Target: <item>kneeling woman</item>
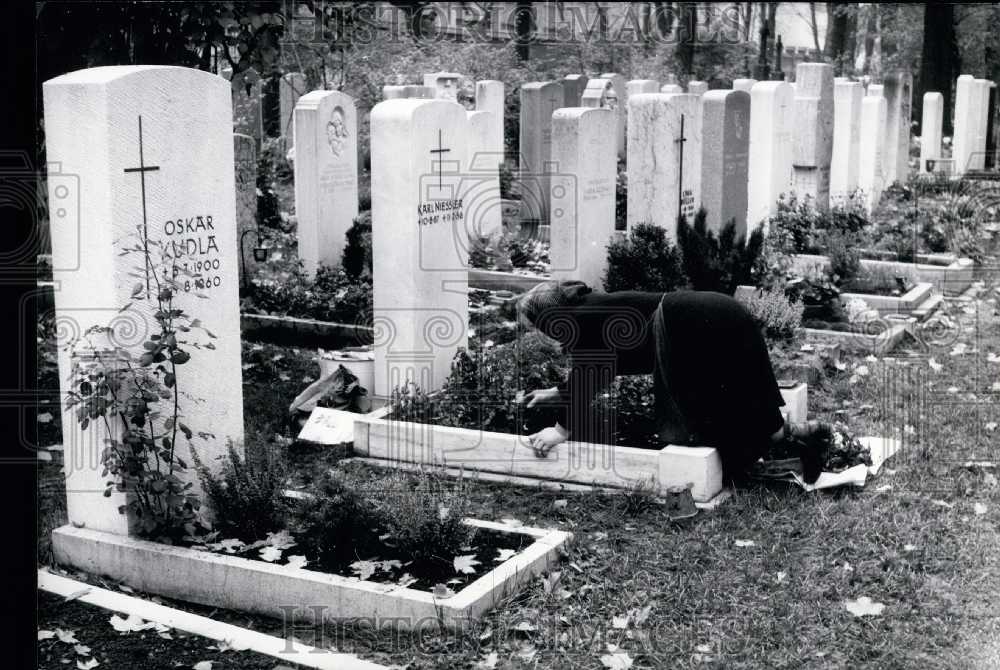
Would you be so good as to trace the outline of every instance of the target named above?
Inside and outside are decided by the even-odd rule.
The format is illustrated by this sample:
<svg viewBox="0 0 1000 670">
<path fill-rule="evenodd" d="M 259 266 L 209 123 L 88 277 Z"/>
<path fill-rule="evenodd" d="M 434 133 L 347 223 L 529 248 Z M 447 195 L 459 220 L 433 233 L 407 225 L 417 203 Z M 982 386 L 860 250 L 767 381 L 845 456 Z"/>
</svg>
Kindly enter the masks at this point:
<svg viewBox="0 0 1000 670">
<path fill-rule="evenodd" d="M 805 481 L 815 482 L 831 435 L 830 426 L 815 421 L 804 424 L 785 423 L 780 408 L 784 405 L 761 332 L 747 311 L 736 299 L 715 292 L 679 291 L 666 294 L 632 291 L 599 294 L 578 281 L 540 283 L 517 300 L 518 319 L 524 327 L 533 327 L 559 342 L 573 362 L 567 381 L 554 388 L 532 390 L 523 396 L 528 406 L 559 405 L 564 408 L 561 421 L 528 437 L 539 458 L 567 439 L 611 444 L 611 426 L 590 407 L 596 394 L 606 389 L 616 375 L 653 374 L 659 438 L 668 444 L 712 446 L 719 450 L 726 479 L 741 480 L 772 443 L 784 440 L 798 445 Z"/>
</svg>

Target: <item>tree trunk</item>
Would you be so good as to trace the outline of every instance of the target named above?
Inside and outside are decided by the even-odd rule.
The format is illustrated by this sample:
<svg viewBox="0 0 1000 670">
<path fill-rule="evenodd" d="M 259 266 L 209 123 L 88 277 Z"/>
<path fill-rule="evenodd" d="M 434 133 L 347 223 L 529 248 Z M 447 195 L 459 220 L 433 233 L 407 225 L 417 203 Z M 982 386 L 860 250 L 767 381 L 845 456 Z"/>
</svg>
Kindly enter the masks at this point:
<svg viewBox="0 0 1000 670">
<path fill-rule="evenodd" d="M 844 74 L 845 68 L 845 61 L 850 57 L 848 53 L 849 15 L 850 11 L 847 3 L 828 3 L 827 7 L 828 19 L 825 43 L 825 58 L 834 65 L 835 73 L 839 76 Z"/>
<path fill-rule="evenodd" d="M 684 2 L 678 4 L 679 15 L 678 20 L 677 41 L 675 49 L 675 55 L 680 65 L 681 73 L 685 75 L 693 74 L 696 32 L 697 28 L 697 3 Z"/>
<path fill-rule="evenodd" d="M 914 93 L 915 118 L 922 119 L 922 100 L 925 92 L 940 92 L 944 99 L 943 131 L 946 136 L 953 133 L 952 120 L 953 82 L 959 73 L 958 48 L 955 27 L 954 5 L 947 3 L 926 3 L 924 13 L 924 37 L 922 47 L 919 73 Z"/>
<path fill-rule="evenodd" d="M 814 46 L 818 57 L 822 57 L 822 51 L 819 40 L 817 19 L 816 16 L 816 3 L 811 2 L 809 3 L 810 17 L 810 25 L 814 42 Z"/>
</svg>

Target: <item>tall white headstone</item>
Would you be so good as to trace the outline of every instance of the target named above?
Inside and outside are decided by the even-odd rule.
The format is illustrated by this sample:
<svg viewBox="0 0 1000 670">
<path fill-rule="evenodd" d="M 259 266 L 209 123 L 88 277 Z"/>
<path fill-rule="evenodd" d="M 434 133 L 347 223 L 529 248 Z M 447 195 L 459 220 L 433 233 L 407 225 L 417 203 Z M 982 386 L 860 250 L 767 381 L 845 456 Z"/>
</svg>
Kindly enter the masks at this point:
<svg viewBox="0 0 1000 670">
<path fill-rule="evenodd" d="M 520 176 L 521 214 L 524 220 L 543 225 L 548 224 L 549 204 L 549 174 L 560 167 L 552 163 L 552 128 L 551 121 L 553 112 L 562 106 L 564 96 L 561 84 L 557 82 L 532 82 L 521 85 L 521 100 L 519 142 L 520 146 Z"/>
<path fill-rule="evenodd" d="M 476 82 L 476 95 L 475 100 L 476 110 L 490 112 L 491 132 L 491 151 L 497 154 L 498 162 L 502 163 L 504 159 L 505 144 L 504 135 L 505 91 L 503 82 L 495 80 L 484 80 Z"/>
<path fill-rule="evenodd" d="M 809 198 L 817 209 L 824 211 L 829 208 L 830 174 L 830 163 L 832 156 L 833 128 L 833 67 L 824 63 L 801 63 L 796 67 L 795 108 L 795 131 L 793 154 L 793 188 L 799 199 Z"/>
<path fill-rule="evenodd" d="M 683 88 L 679 85 L 674 83 L 668 83 L 661 86 L 660 91 L 662 93 L 682 93 L 684 92 Z"/>
<path fill-rule="evenodd" d="M 751 105 L 750 95 L 743 91 L 727 90 L 715 90 L 706 92 L 702 99 L 702 157 L 701 202 L 706 211 L 706 223 L 708 228 L 717 232 L 731 220 L 735 221 L 737 236 L 747 234 L 746 216 L 748 204 L 747 194 Z"/>
<path fill-rule="evenodd" d="M 298 251 L 307 274 L 312 277 L 321 265 L 334 266 L 339 264 L 346 240 L 345 236 L 358 212 L 357 117 L 353 98 L 338 91 L 313 91 L 301 97 L 296 105 L 294 126 L 296 155 L 294 164 Z"/>
<path fill-rule="evenodd" d="M 688 82 L 687 89 L 687 93 L 695 95 L 703 95 L 709 90 L 709 86 L 707 82 L 698 80 L 692 80 Z"/>
<path fill-rule="evenodd" d="M 733 90 L 741 90 L 750 93 L 753 87 L 757 82 L 757 79 L 747 78 L 738 78 L 733 80 Z"/>
<path fill-rule="evenodd" d="M 467 346 L 468 311 L 467 280 L 467 253 L 468 235 L 462 198 L 462 171 L 467 164 L 468 124 L 466 110 L 459 104 L 443 100 L 404 99 L 383 101 L 371 110 L 373 262 L 373 290 L 376 368 L 375 373 L 375 395 L 386 396 L 409 379 L 428 392 L 439 388 L 449 372 L 457 348 Z"/>
<path fill-rule="evenodd" d="M 755 84 L 751 92 L 750 136 L 748 180 L 748 231 L 752 232 L 756 227 L 777 213 L 777 204 L 783 194 L 790 190 L 792 168 L 794 108 L 794 91 L 788 83 L 776 81 L 763 81 Z"/>
<path fill-rule="evenodd" d="M 443 71 L 424 75 L 423 80 L 424 86 L 431 87 L 434 91 L 434 97 L 441 99 L 457 102 L 458 94 L 463 76 L 459 73 Z"/>
<path fill-rule="evenodd" d="M 957 78 L 955 100 L 953 126 L 954 130 L 952 147 L 953 169 L 956 174 L 964 174 L 969 168 L 974 169 L 973 158 L 974 154 L 983 150 L 977 147 L 978 113 L 975 78 L 971 75 L 962 75 Z"/>
<path fill-rule="evenodd" d="M 920 148 L 920 161 L 919 172 L 924 173 L 930 173 L 938 169 L 936 163 L 941 157 L 944 99 L 942 94 L 938 92 L 926 92 L 923 96 Z M 928 161 L 933 161 L 933 168 Z"/>
<path fill-rule="evenodd" d="M 834 83 L 834 124 L 833 145 L 830 172 L 830 193 L 832 198 L 841 198 L 851 195 L 858 187 L 858 153 L 860 149 L 860 127 L 861 107 L 864 91 L 861 83 L 842 79 Z"/>
<path fill-rule="evenodd" d="M 552 178 L 550 267 L 554 279 L 578 279 L 593 287 L 601 287 L 607 263 L 607 246 L 615 230 L 616 150 L 614 133 L 617 122 L 611 109 L 563 108 L 553 114 L 553 155 L 560 165 L 560 173 Z"/>
<path fill-rule="evenodd" d="M 909 72 L 899 71 L 885 76 L 883 84 L 887 107 L 886 175 L 888 184 L 898 181 L 905 182 L 909 173 L 909 156 L 913 78 Z"/>
<path fill-rule="evenodd" d="M 467 113 L 469 129 L 468 149 L 467 153 L 468 165 L 466 169 L 463 199 L 469 230 L 480 236 L 489 236 L 502 232 L 502 205 L 500 196 L 499 167 L 503 154 L 496 151 L 494 134 L 495 125 L 491 113 L 486 111 L 472 111 Z"/>
<path fill-rule="evenodd" d="M 617 123 L 617 155 L 620 159 L 626 156 L 626 116 L 628 93 L 624 76 L 616 73 L 604 73 L 596 80 L 592 79 L 588 81 L 581 100 L 581 105 L 585 107 L 599 107 L 608 108 L 615 112 Z M 606 82 L 602 84 L 594 82 Z"/>
<path fill-rule="evenodd" d="M 973 113 L 976 118 L 973 143 L 974 149 L 970 166 L 971 169 L 981 170 L 985 168 L 985 159 L 986 155 L 990 89 L 994 85 L 990 80 L 978 78 L 974 80 Z"/>
<path fill-rule="evenodd" d="M 280 136 L 286 138 L 286 147 L 291 149 L 294 145 L 293 120 L 295 107 L 299 98 L 306 93 L 307 82 L 304 73 L 288 73 L 281 77 L 279 84 L 280 124 Z"/>
<path fill-rule="evenodd" d="M 175 454 L 189 462 L 189 444 L 208 466 L 216 468 L 230 438 L 239 445 L 243 437 L 243 417 L 238 283 L 239 279 L 231 95 L 230 83 L 208 71 L 170 66 L 114 66 L 75 71 L 43 83 L 49 199 L 51 218 L 56 311 L 61 330 L 70 334 L 59 353 L 68 520 L 102 532 L 126 533 L 129 526 L 117 507 L 125 502 L 120 493 L 104 498 L 105 481 L 100 457 L 106 438 L 121 439 L 120 430 L 109 435 L 98 420 L 81 431 L 75 411 L 65 406 L 74 353 L 84 357 L 85 347 L 71 340 L 93 326 L 112 326 L 109 338 L 95 347 L 118 346 L 132 353 L 133 365 L 139 365 L 144 343 L 159 328 L 154 319 L 164 271 L 170 277 L 174 264 L 200 276 L 176 276 L 182 285 L 172 302 L 212 331 L 214 339 L 199 327 L 176 335 L 191 359 L 175 367 L 182 421 L 195 433 L 189 441 L 179 432 Z M 181 473 L 199 489 L 193 470 Z M 165 416 L 153 420 L 157 430 L 163 432 Z M 213 349 L 195 347 L 192 343 L 213 344 Z"/>
<path fill-rule="evenodd" d="M 642 223 L 651 223 L 666 229 L 669 240 L 676 241 L 677 216 L 682 213 L 691 219 L 700 202 L 701 164 L 701 102 L 699 97 L 687 94 L 638 94 L 629 100 L 629 143 L 627 214 L 629 227 Z"/>
<path fill-rule="evenodd" d="M 872 93 L 870 86 L 869 94 L 864 97 L 862 103 L 862 112 L 859 163 L 859 187 L 864 194 L 869 214 L 878 205 L 882 192 L 886 185 L 883 166 L 886 140 L 885 128 L 887 114 L 885 97 Z"/>
</svg>

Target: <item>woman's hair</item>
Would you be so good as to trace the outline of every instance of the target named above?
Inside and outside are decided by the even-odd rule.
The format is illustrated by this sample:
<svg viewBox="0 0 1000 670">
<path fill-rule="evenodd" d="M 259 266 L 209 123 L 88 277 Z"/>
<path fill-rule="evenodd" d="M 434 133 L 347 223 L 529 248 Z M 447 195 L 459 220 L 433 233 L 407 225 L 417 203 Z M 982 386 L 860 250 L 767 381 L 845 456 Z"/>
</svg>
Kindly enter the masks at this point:
<svg viewBox="0 0 1000 670">
<path fill-rule="evenodd" d="M 584 296 L 592 292 L 592 289 L 583 282 L 578 280 L 568 281 L 551 281 L 538 284 L 518 298 L 516 302 L 517 315 L 530 323 L 535 324 L 540 314 L 549 309 L 576 305 L 582 302 Z"/>
</svg>

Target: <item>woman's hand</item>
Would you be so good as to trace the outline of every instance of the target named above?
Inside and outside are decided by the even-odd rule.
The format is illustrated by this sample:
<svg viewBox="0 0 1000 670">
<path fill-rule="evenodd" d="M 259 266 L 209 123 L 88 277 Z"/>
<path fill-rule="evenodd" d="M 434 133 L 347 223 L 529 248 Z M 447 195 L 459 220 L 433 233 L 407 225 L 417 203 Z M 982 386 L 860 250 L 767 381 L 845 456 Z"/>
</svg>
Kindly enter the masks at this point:
<svg viewBox="0 0 1000 670">
<path fill-rule="evenodd" d="M 537 389 L 520 395 L 518 403 L 526 403 L 526 408 L 531 408 L 537 405 L 544 405 L 555 404 L 559 402 L 561 397 L 557 387 L 552 387 L 547 389 Z"/>
<path fill-rule="evenodd" d="M 557 424 L 556 426 L 549 427 L 528 436 L 526 436 L 537 458 L 545 458 L 552 449 L 568 439 L 568 435 L 567 431 Z"/>
</svg>

